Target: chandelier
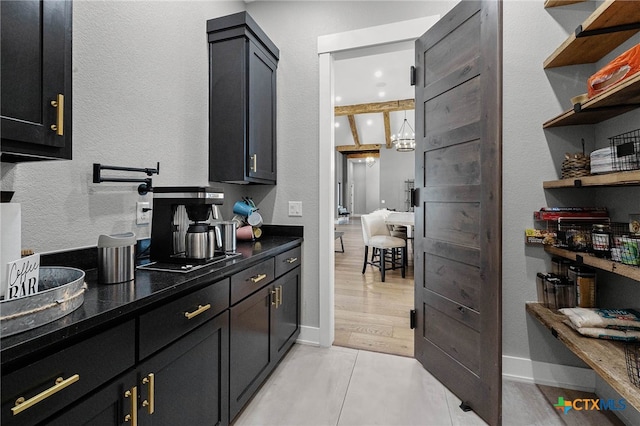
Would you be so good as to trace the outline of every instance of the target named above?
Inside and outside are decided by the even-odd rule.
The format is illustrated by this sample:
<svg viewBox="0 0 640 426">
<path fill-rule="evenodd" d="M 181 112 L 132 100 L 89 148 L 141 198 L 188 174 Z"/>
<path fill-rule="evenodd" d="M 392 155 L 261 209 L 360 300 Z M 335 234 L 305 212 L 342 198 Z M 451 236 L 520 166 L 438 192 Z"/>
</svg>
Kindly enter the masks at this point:
<svg viewBox="0 0 640 426">
<path fill-rule="evenodd" d="M 398 133 L 391 136 L 391 140 L 394 145 L 396 145 L 396 150 L 399 152 L 410 152 L 415 150 L 415 133 L 413 129 L 406 119 L 406 110 L 404 120 L 400 129 Z"/>
</svg>

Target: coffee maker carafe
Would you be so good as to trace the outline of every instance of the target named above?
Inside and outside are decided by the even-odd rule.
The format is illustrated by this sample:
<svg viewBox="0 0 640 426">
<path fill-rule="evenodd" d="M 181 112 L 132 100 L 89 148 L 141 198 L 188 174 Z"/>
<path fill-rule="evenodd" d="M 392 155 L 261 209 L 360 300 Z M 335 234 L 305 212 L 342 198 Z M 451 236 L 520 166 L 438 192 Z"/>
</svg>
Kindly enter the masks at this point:
<svg viewBox="0 0 640 426">
<path fill-rule="evenodd" d="M 154 198 L 150 253 L 151 260 L 176 263 L 203 263 L 219 257 L 224 257 L 224 253 L 215 249 L 221 245 L 220 238 L 216 238 L 216 231 L 211 222 L 217 219 L 217 206 L 223 204 L 224 195 L 221 189 L 207 187 L 154 187 Z"/>
</svg>

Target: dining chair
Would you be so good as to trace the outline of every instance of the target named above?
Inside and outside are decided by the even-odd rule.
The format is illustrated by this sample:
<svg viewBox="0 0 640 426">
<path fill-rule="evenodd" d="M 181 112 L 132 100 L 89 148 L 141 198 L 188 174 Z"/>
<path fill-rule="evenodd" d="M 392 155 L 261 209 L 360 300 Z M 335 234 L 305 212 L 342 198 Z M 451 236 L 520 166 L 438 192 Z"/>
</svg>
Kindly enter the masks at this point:
<svg viewBox="0 0 640 426">
<path fill-rule="evenodd" d="M 362 273 L 365 274 L 367 263 L 379 268 L 381 272 L 381 281 L 385 282 L 385 273 L 387 269 L 387 263 L 390 263 L 392 270 L 399 266 L 401 269 L 402 278 L 405 278 L 406 241 L 400 238 L 391 236 L 389 230 L 384 221 L 384 216 L 379 214 L 370 214 L 361 216 L 363 235 L 365 246 L 364 264 Z M 374 251 L 371 261 L 367 260 L 369 246 Z M 400 250 L 401 255 L 399 261 L 395 255 L 395 250 Z M 376 251 L 378 251 L 378 255 L 375 257 Z"/>
</svg>

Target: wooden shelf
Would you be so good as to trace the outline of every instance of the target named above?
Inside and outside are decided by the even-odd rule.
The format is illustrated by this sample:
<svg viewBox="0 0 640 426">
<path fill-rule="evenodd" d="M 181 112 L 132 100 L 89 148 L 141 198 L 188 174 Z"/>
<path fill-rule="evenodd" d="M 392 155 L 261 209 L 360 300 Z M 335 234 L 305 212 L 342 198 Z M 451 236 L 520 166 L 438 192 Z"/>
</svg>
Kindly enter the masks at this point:
<svg viewBox="0 0 640 426">
<path fill-rule="evenodd" d="M 583 264 L 600 270 L 606 271 L 635 280 L 636 281 L 640 282 L 640 267 L 628 265 L 619 262 L 615 262 L 607 259 L 597 257 L 588 253 L 579 253 L 547 245 L 545 245 L 545 251 L 550 254 L 576 261 L 578 256 L 581 256 Z"/>
<path fill-rule="evenodd" d="M 526 306 L 526 311 L 550 330 L 553 335 L 588 365 L 626 400 L 630 404 L 637 410 L 640 410 L 640 390 L 631 383 L 627 375 L 623 343 L 607 340 L 584 337 L 563 322 L 567 316 L 555 313 L 538 303 L 528 302 Z"/>
<path fill-rule="evenodd" d="M 545 69 L 562 66 L 597 62 L 640 30 L 640 29 L 632 29 L 619 31 L 581 37 L 576 37 L 577 30 L 566 39 L 543 63 Z M 640 9 L 635 1 L 615 0 L 607 0 L 581 25 L 583 32 L 603 29 L 625 25 L 640 23 Z"/>
<path fill-rule="evenodd" d="M 640 185 L 640 170 L 634 171 L 621 172 L 575 178 L 561 179 L 562 180 L 543 181 L 543 189 L 565 188 L 584 187 L 599 187 L 622 186 L 636 186 Z"/>
<path fill-rule="evenodd" d="M 621 81 L 606 91 L 595 96 L 579 106 L 578 113 L 575 108 L 567 111 L 547 121 L 543 124 L 543 128 L 557 127 L 575 125 L 594 124 L 622 114 L 637 108 L 640 104 L 640 72 L 630 77 Z"/>
<path fill-rule="evenodd" d="M 544 4 L 544 8 L 551 8 L 561 6 L 578 3 L 584 2 L 587 0 L 546 0 Z"/>
</svg>

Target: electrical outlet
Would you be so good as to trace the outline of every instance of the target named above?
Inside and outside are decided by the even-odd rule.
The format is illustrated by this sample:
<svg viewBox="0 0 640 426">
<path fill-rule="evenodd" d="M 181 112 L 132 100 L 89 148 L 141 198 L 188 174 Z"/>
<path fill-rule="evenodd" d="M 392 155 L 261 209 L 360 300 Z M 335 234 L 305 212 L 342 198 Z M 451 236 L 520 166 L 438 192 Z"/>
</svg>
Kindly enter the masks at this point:
<svg viewBox="0 0 640 426">
<path fill-rule="evenodd" d="M 137 225 L 145 225 L 150 223 L 151 215 L 150 202 L 136 202 L 136 221 Z"/>
<path fill-rule="evenodd" d="M 302 202 L 300 201 L 289 201 L 289 211 L 288 216 L 294 216 L 301 217 L 302 215 Z"/>
</svg>

